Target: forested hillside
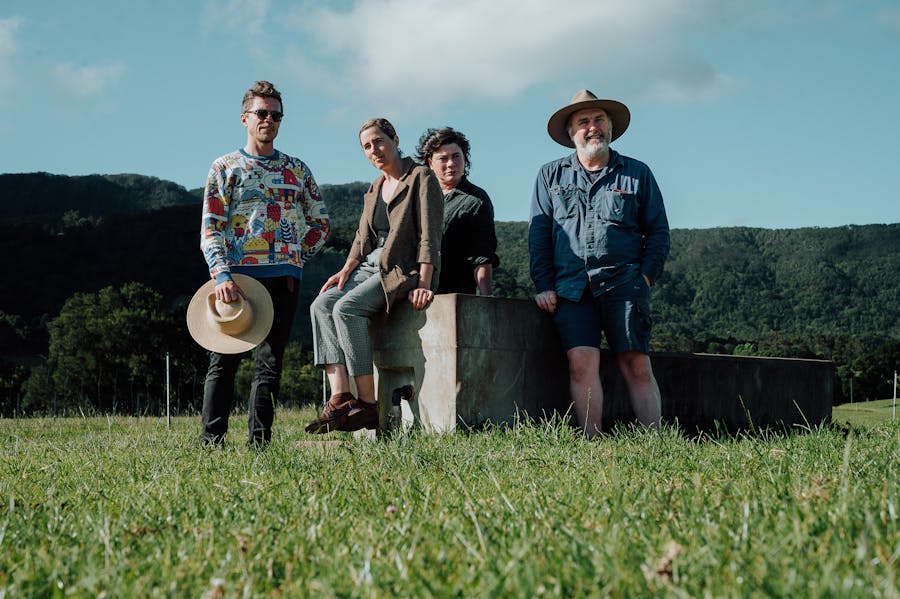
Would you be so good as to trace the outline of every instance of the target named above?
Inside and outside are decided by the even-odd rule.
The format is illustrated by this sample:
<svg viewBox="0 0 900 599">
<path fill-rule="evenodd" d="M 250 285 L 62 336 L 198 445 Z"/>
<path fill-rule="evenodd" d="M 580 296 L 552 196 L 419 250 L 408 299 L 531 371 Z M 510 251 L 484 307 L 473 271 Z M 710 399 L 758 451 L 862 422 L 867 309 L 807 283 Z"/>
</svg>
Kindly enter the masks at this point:
<svg viewBox="0 0 900 599">
<path fill-rule="evenodd" d="M 56 175 L 40 172 L 19 174 L 0 174 L 0 221 L 6 224 L 25 223 L 35 223 L 58 226 L 76 224 L 77 216 L 94 222 L 104 215 L 115 213 L 138 213 L 165 207 L 197 203 L 197 197 L 178 184 L 153 177 L 133 174 L 75 176 Z M 63 216 L 69 213 L 68 221 L 63 221 Z"/>
<path fill-rule="evenodd" d="M 682 347 L 686 341 L 716 337 L 752 340 L 774 333 L 790 335 L 836 334 L 900 339 L 900 224 L 781 230 L 734 228 L 672 231 L 672 249 L 663 275 L 653 292 L 653 306 L 656 331 Z M 497 223 L 502 263 L 499 275 L 507 295 L 530 297 L 532 290 L 528 272 L 527 223 Z"/>
<path fill-rule="evenodd" d="M 781 230 L 733 228 L 672 231 L 672 251 L 663 277 L 654 289 L 652 303 L 654 323 L 653 349 L 659 351 L 691 351 L 823 358 L 836 360 L 840 377 L 859 372 L 877 356 L 886 356 L 900 347 L 900 224 Z M 136 175 L 69 177 L 38 173 L 25 175 L 0 175 L 0 253 L 4 274 L 0 281 L 0 360 L 14 356 L 47 355 L 48 323 L 57 316 L 64 303 L 76 293 L 95 293 L 106 287 L 118 289 L 134 281 L 157 292 L 168 309 L 177 313 L 208 275 L 199 248 L 200 194 L 167 181 Z M 329 246 L 306 267 L 294 337 L 308 347 L 311 338 L 307 308 L 325 278 L 341 266 L 353 236 L 367 183 L 321 186 L 333 222 Z M 527 224 L 523 222 L 499 222 L 497 226 L 501 264 L 495 274 L 495 296 L 530 298 L 534 292 L 528 274 Z"/>
<path fill-rule="evenodd" d="M 208 275 L 199 247 L 200 218 L 202 189 L 187 191 L 173 183 L 139 175 L 97 175 L 74 177 L 38 173 L 21 175 L 0 175 L 0 262 L 6 266 L 6 275 L 0 279 L 0 354 L 45 353 L 47 337 L 43 324 L 58 312 L 66 300 L 76 293 L 95 292 L 107 286 L 118 288 L 129 282 L 139 282 L 158 292 L 173 309 L 181 308 Z M 367 184 L 355 183 L 343 185 L 322 185 L 321 192 L 326 199 L 335 226 L 327 247 L 306 267 L 301 295 L 301 309 L 306 309 L 325 278 L 340 268 L 354 233 Z M 311 338 L 308 319 L 298 317 L 294 336 L 308 343 Z"/>
</svg>

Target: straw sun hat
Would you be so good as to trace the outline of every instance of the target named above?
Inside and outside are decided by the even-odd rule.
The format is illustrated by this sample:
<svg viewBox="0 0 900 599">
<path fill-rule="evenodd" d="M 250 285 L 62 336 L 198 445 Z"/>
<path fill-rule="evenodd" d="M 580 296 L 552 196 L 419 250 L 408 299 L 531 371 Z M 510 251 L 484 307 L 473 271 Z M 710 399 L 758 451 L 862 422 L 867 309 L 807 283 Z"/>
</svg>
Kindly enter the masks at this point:
<svg viewBox="0 0 900 599">
<path fill-rule="evenodd" d="M 190 334 L 197 343 L 206 349 L 223 354 L 234 354 L 246 352 L 256 347 L 266 338 L 272 326 L 274 310 L 271 298 L 265 287 L 256 280 L 246 275 L 234 274 L 233 279 L 248 298 L 239 297 L 235 302 L 227 303 L 217 300 L 215 294 L 215 280 L 210 280 L 198 289 L 189 303 L 186 319 Z"/>
<path fill-rule="evenodd" d="M 569 104 L 558 110 L 550 117 L 547 127 L 550 137 L 558 143 L 572 149 L 576 146 L 569 136 L 567 129 L 569 119 L 571 115 L 580 110 L 591 108 L 599 108 L 605 111 L 612 123 L 612 135 L 611 140 L 615 140 L 624 133 L 630 122 L 630 110 L 622 103 L 614 100 L 604 99 L 599 99 L 591 92 L 587 90 L 580 90 L 572 99 Z"/>
</svg>

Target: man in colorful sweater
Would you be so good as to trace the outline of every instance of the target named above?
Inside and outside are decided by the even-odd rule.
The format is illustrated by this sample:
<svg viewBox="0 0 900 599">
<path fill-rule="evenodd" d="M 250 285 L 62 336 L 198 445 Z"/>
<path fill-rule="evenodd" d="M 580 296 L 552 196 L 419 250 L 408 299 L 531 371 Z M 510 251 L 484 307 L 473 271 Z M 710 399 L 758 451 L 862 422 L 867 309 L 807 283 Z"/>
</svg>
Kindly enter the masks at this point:
<svg viewBox="0 0 900 599">
<path fill-rule="evenodd" d="M 283 357 L 297 306 L 299 284 L 305 262 L 322 247 L 329 233 L 329 219 L 312 173 L 303 161 L 277 151 L 273 146 L 284 114 L 281 95 L 271 83 L 259 80 L 244 95 L 240 119 L 247 132 L 247 142 L 243 148 L 216 159 L 211 166 L 204 191 L 201 245 L 211 276 L 216 282 L 215 292 L 217 300 L 229 303 L 244 295 L 232 274 L 237 273 L 258 279 L 268 290 L 274 306 L 274 320 L 268 336 L 256 349 L 254 374 L 249 397 L 249 443 L 258 447 L 270 441 L 275 403 L 278 397 Z M 201 443 L 224 444 L 234 393 L 235 377 L 242 355 L 211 352 L 203 398 Z"/>
</svg>

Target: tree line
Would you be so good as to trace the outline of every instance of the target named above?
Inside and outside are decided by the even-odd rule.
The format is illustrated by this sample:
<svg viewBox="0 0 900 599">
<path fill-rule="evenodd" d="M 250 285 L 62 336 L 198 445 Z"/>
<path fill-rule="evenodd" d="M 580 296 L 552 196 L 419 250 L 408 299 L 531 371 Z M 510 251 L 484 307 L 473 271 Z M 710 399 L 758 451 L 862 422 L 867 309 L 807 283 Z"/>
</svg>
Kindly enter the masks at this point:
<svg viewBox="0 0 900 599">
<path fill-rule="evenodd" d="M 200 190 L 189 191 L 173 183 L 136 175 L 69 177 L 36 173 L 27 175 L 0 175 L 0 251 L 7 275 L 0 280 L 0 413 L 61 413 L 81 409 L 103 412 L 156 413 L 164 403 L 164 358 L 167 352 L 177 374 L 172 384 L 174 405 L 181 410 L 197 410 L 207 360 L 184 330 L 184 311 L 189 298 L 208 275 L 199 248 Z M 900 363 L 900 235 L 900 224 L 781 230 L 744 228 L 686 229 L 672 231 L 672 249 L 664 275 L 653 291 L 653 351 L 701 352 L 828 359 L 837 365 L 837 402 L 849 401 L 852 382 L 855 400 L 888 397 L 892 372 Z M 333 223 L 328 247 L 305 268 L 292 349 L 288 351 L 285 402 L 313 401 L 321 391 L 319 374 L 309 366 L 310 331 L 307 307 L 326 277 L 340 268 L 354 233 L 367 183 L 321 186 Z M 534 291 L 528 273 L 527 223 L 497 222 L 500 262 L 494 277 L 495 296 L 530 298 Z"/>
<path fill-rule="evenodd" d="M 189 336 L 183 311 L 166 308 L 162 295 L 139 283 L 127 283 L 121 288 L 106 287 L 95 293 L 78 293 L 67 300 L 59 314 L 48 322 L 49 341 L 47 359 L 35 362 L 27 370 L 20 364 L 5 373 L 20 377 L 19 394 L 0 396 L 0 408 L 4 414 L 49 414 L 110 413 L 140 415 L 165 413 L 167 397 L 175 414 L 198 411 L 208 356 Z M 286 351 L 282 402 L 297 405 L 315 400 L 320 387 L 320 375 L 295 341 Z M 251 361 L 244 361 L 237 379 L 239 389 L 248 389 L 252 372 Z M 235 397 L 239 405 L 244 398 Z"/>
</svg>

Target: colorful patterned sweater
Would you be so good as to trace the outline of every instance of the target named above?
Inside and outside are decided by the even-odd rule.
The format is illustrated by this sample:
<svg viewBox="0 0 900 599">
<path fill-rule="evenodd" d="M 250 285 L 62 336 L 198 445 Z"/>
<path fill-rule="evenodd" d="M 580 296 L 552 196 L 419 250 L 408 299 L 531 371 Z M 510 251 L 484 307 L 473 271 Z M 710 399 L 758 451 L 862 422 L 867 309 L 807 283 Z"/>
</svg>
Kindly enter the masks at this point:
<svg viewBox="0 0 900 599">
<path fill-rule="evenodd" d="M 323 246 L 330 229 L 328 214 L 310 170 L 304 162 L 280 152 L 268 157 L 252 156 L 240 150 L 218 158 L 212 165 L 206 183 L 203 202 L 201 245 L 211 275 L 219 283 L 231 279 L 231 273 L 240 273 L 258 278 L 290 276 L 300 279 L 304 263 Z"/>
</svg>

